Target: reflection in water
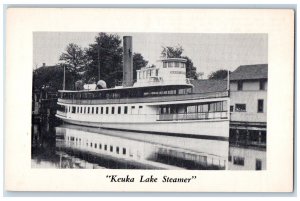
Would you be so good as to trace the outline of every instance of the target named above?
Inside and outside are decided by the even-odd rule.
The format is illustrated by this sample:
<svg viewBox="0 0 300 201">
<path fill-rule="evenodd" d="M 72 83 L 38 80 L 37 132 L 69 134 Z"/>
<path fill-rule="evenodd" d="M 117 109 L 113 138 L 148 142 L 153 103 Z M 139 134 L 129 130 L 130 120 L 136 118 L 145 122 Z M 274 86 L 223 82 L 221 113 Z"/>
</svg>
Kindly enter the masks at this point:
<svg viewBox="0 0 300 201">
<path fill-rule="evenodd" d="M 236 169 L 265 169 L 265 151 L 246 149 L 239 147 L 230 147 L 228 141 L 207 140 L 201 139 L 177 137 L 131 132 L 114 131 L 66 124 L 57 126 L 47 122 L 45 124 L 33 125 L 32 146 L 32 168 L 84 168 L 97 169 L 101 168 L 120 169 L 190 169 L 213 170 Z M 250 158 L 254 160 L 255 168 L 251 162 L 245 162 Z"/>
</svg>

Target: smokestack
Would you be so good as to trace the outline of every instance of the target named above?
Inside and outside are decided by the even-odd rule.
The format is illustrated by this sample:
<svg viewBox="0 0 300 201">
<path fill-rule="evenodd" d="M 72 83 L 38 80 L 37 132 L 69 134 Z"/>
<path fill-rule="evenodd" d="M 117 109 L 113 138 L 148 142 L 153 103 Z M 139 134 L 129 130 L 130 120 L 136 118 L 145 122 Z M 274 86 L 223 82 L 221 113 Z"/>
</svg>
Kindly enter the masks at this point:
<svg viewBox="0 0 300 201">
<path fill-rule="evenodd" d="M 133 84 L 133 60 L 132 53 L 133 55 L 132 48 L 132 37 L 130 36 L 124 36 L 123 39 L 123 86 L 127 87 L 128 86 L 132 86 Z"/>
</svg>

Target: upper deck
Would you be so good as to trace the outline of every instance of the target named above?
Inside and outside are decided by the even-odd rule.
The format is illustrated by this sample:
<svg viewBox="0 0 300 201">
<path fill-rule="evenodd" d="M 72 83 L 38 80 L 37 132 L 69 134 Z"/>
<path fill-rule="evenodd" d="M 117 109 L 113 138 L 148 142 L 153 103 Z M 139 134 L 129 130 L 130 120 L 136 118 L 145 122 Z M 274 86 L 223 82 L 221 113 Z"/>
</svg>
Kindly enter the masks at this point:
<svg viewBox="0 0 300 201">
<path fill-rule="evenodd" d="M 86 100 L 104 100 L 123 99 L 138 98 L 158 96 L 175 95 L 182 95 L 191 93 L 193 85 L 189 84 L 184 85 L 158 85 L 154 86 L 132 87 L 126 87 L 114 88 L 104 89 L 92 90 L 88 91 L 88 90 L 75 91 L 63 90 L 59 90 L 59 99 Z"/>
<path fill-rule="evenodd" d="M 62 103 L 71 104 L 110 104 L 135 103 L 151 103 L 155 104 L 157 102 L 187 101 L 193 100 L 219 98 L 226 97 L 230 96 L 229 95 L 228 91 L 218 91 L 203 93 L 194 93 L 192 85 L 169 85 L 165 86 L 141 87 L 130 87 L 115 89 L 106 89 L 90 91 L 59 91 L 59 98 L 58 102 Z"/>
</svg>

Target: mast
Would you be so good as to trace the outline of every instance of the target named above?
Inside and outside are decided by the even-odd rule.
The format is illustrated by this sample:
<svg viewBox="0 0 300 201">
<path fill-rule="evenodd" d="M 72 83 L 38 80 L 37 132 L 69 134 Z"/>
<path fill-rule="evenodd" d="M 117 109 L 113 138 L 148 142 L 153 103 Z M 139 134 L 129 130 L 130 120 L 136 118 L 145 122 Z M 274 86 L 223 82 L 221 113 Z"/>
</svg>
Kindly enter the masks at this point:
<svg viewBox="0 0 300 201">
<path fill-rule="evenodd" d="M 230 88 L 230 72 L 231 71 L 227 70 L 227 89 L 229 92 Z"/>
<path fill-rule="evenodd" d="M 64 70 L 63 83 L 63 90 L 65 90 L 65 64 L 63 64 Z"/>
<path fill-rule="evenodd" d="M 98 46 L 98 82 L 100 79 L 100 43 Z"/>
</svg>

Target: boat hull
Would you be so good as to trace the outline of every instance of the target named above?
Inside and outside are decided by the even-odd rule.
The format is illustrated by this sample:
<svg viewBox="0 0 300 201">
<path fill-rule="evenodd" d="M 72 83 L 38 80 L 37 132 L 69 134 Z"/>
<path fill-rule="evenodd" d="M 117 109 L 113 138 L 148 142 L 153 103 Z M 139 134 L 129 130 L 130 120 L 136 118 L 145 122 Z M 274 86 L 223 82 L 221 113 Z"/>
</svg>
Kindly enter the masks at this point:
<svg viewBox="0 0 300 201">
<path fill-rule="evenodd" d="M 227 141 L 229 137 L 229 119 L 209 120 L 195 120 L 173 121 L 166 121 L 144 122 L 98 122 L 86 121 L 78 120 L 61 116 L 59 115 L 55 115 L 59 118 L 68 123 L 73 124 L 85 126 L 95 127 L 107 129 L 140 132 L 148 133 L 181 137 L 186 137 L 206 139 L 215 140 L 223 140 Z"/>
</svg>

